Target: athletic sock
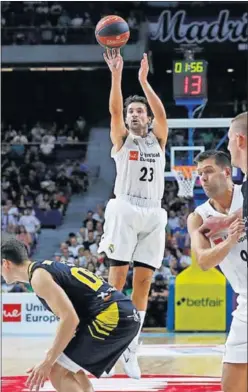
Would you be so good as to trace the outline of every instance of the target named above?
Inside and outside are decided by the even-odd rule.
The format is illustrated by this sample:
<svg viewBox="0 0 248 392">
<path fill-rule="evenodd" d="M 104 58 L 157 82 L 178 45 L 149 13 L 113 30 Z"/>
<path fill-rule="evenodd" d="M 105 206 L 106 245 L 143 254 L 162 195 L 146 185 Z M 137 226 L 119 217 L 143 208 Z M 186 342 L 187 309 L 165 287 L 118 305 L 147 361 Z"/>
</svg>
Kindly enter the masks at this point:
<svg viewBox="0 0 248 392">
<path fill-rule="evenodd" d="M 138 311 L 138 314 L 139 312 L 141 322 L 139 330 L 137 334 L 131 343 L 132 344 L 138 345 L 138 342 L 141 332 L 144 322 L 145 319 L 146 311 Z"/>
</svg>

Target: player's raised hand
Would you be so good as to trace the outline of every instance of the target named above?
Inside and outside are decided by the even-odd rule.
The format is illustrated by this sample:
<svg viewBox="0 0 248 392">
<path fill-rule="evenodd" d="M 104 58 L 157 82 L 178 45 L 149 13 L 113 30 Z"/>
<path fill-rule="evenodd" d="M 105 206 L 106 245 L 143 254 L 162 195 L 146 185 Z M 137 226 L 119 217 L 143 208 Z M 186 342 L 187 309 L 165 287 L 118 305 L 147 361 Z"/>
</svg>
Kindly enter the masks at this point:
<svg viewBox="0 0 248 392">
<path fill-rule="evenodd" d="M 147 80 L 148 75 L 149 71 L 149 67 L 148 58 L 146 53 L 144 53 L 141 62 L 138 77 L 141 84 L 146 82 Z"/>
<path fill-rule="evenodd" d="M 242 234 L 244 234 L 245 230 L 245 227 L 243 219 L 239 218 L 237 218 L 230 226 L 228 230 L 228 237 L 233 244 L 235 245 L 238 241 Z"/>
<path fill-rule="evenodd" d="M 120 49 L 107 49 L 106 53 L 103 54 L 103 56 L 110 70 L 113 75 L 121 76 L 123 68 L 123 59 L 120 53 Z"/>
</svg>

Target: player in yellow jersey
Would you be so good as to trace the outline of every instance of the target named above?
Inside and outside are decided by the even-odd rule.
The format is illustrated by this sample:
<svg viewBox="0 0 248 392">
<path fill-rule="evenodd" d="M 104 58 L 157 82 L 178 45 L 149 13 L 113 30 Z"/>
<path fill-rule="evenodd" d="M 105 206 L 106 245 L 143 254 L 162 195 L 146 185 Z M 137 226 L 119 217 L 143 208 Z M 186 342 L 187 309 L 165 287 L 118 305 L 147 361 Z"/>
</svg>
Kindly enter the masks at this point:
<svg viewBox="0 0 248 392">
<path fill-rule="evenodd" d="M 124 295 L 99 277 L 85 269 L 70 265 L 46 260 L 42 262 L 30 262 L 25 245 L 15 239 L 10 239 L 1 246 L 2 260 L 2 275 L 8 284 L 18 281 L 30 283 L 35 293 L 45 307 L 60 318 L 55 339 L 44 360 L 29 371 L 29 377 L 26 384 L 32 390 L 38 391 L 44 384 L 48 377 L 57 392 L 93 392 L 93 388 L 84 370 L 88 371 L 99 378 L 104 372 L 108 373 L 136 335 L 140 325 L 140 318 L 131 301 Z"/>
</svg>

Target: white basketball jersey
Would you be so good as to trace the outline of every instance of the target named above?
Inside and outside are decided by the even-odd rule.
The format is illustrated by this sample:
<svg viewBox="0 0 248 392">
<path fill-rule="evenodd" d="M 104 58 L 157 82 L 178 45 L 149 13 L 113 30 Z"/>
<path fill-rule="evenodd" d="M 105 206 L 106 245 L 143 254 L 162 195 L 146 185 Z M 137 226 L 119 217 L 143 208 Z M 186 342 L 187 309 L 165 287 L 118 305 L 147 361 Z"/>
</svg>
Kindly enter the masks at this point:
<svg viewBox="0 0 248 392">
<path fill-rule="evenodd" d="M 164 190 L 165 153 L 161 148 L 158 141 L 153 132 L 149 132 L 147 136 L 143 138 L 129 133 L 122 148 L 116 153 L 113 148 L 111 155 L 115 161 L 117 174 L 115 184 L 114 192 L 116 196 L 124 195 L 159 201 L 162 199 Z"/>
<path fill-rule="evenodd" d="M 238 243 L 233 247 L 227 256 L 219 265 L 219 266 L 230 283 L 234 291 L 239 294 L 238 301 L 238 307 L 234 313 L 238 319 L 239 318 L 247 322 L 247 240 L 245 232 L 240 238 Z M 196 208 L 195 212 L 199 214 L 204 221 L 211 216 L 226 216 L 213 208 L 208 199 L 208 201 Z M 243 206 L 243 196 L 241 192 L 241 185 L 235 185 L 234 188 L 232 201 L 229 213 L 231 214 L 239 209 Z M 211 245 L 213 247 L 227 238 L 228 234 L 227 229 L 218 233 L 210 239 Z"/>
</svg>

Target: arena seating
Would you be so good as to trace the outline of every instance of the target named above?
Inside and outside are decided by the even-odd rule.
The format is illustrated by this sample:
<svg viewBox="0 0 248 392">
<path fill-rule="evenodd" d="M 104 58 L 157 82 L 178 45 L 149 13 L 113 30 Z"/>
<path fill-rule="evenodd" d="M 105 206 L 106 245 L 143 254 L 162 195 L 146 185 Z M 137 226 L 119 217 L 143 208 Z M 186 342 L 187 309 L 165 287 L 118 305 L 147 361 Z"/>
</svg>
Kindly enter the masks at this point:
<svg viewBox="0 0 248 392">
<path fill-rule="evenodd" d="M 18 45 L 57 44 L 95 44 L 94 29 L 101 17 L 111 14 L 117 14 L 127 19 L 131 30 L 131 41 L 136 41 L 138 37 L 138 30 L 139 24 L 143 17 L 142 4 L 136 4 L 135 9 L 128 3 L 108 3 L 108 5 L 100 2 L 47 2 L 42 4 L 30 1 L 31 2 L 4 2 L 2 8 L 1 22 L 2 32 L 2 45 L 10 45 L 14 44 Z"/>
</svg>

